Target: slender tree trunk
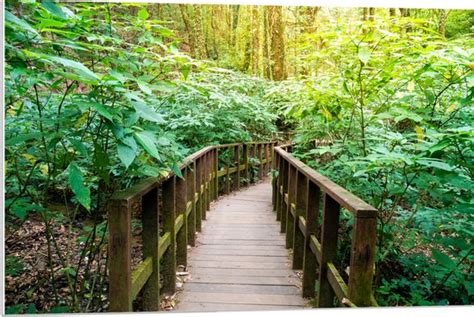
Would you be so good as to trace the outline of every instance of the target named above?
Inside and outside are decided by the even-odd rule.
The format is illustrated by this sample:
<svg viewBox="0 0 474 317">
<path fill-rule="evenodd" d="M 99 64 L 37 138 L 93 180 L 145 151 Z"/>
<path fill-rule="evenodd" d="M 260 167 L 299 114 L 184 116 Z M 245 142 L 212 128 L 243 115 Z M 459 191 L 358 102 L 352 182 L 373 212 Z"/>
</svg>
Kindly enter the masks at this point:
<svg viewBox="0 0 474 317">
<path fill-rule="evenodd" d="M 270 13 L 269 18 L 271 34 L 271 49 L 272 71 L 272 75 L 273 79 L 278 81 L 286 79 L 285 51 L 284 34 L 283 11 L 281 6 L 272 6 L 268 9 Z"/>
<path fill-rule="evenodd" d="M 369 12 L 369 8 L 363 8 L 363 12 L 362 19 L 363 21 L 367 21 L 368 19 Z"/>
<path fill-rule="evenodd" d="M 264 77 L 268 79 L 271 79 L 271 69 L 270 65 L 269 46 L 269 29 L 268 16 L 269 12 L 268 11 L 268 7 L 263 7 L 264 30 L 263 31 L 263 67 Z"/>
<path fill-rule="evenodd" d="M 236 29 L 238 25 L 240 6 L 241 5 L 233 5 L 232 8 L 232 27 L 231 31 L 232 37 L 232 42 L 231 40 L 233 47 L 236 43 Z"/>
<path fill-rule="evenodd" d="M 193 5 L 194 11 L 194 27 L 196 36 L 195 39 L 195 54 L 196 58 L 201 59 L 205 59 L 207 58 L 206 47 L 205 37 L 204 37 L 202 21 L 201 10 L 201 5 Z"/>
<path fill-rule="evenodd" d="M 187 37 L 187 42 L 193 55 L 195 55 L 195 36 L 194 29 L 191 28 L 191 24 L 188 12 L 188 8 L 187 5 L 181 4 L 179 4 L 179 6 L 182 18 L 184 24 Z"/>
<path fill-rule="evenodd" d="M 252 18 L 251 33 L 250 33 L 252 40 L 252 71 L 253 75 L 258 75 L 259 73 L 259 57 L 260 39 L 259 41 L 260 33 L 260 22 L 259 17 L 258 6 L 253 6 L 252 11 Z"/>
<path fill-rule="evenodd" d="M 371 7 L 370 9 L 369 7 L 369 17 L 368 17 L 370 21 L 374 21 L 375 17 L 375 8 Z"/>
<path fill-rule="evenodd" d="M 439 14 L 438 31 L 439 35 L 444 38 L 445 36 L 445 28 L 447 17 L 447 10 L 443 9 L 439 9 Z"/>
<path fill-rule="evenodd" d="M 396 15 L 396 9 L 394 8 L 390 8 L 389 11 L 389 13 L 391 17 L 395 17 Z"/>
</svg>

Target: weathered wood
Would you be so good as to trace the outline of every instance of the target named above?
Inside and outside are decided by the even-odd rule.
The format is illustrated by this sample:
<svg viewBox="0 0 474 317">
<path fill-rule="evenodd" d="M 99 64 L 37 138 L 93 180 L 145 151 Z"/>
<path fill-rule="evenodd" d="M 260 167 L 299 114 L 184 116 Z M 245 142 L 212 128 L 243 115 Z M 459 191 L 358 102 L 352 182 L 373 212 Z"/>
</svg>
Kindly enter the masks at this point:
<svg viewBox="0 0 474 317">
<path fill-rule="evenodd" d="M 340 207 L 339 203 L 326 193 L 324 196 L 323 221 L 322 225 L 321 242 L 321 261 L 319 275 L 318 306 L 319 307 L 332 307 L 334 299 L 334 291 L 331 286 L 327 277 L 327 263 L 335 261 L 337 250 L 337 244 L 339 221 Z"/>
<path fill-rule="evenodd" d="M 170 244 L 166 252 L 164 253 L 162 261 L 162 269 L 163 279 L 162 292 L 171 294 L 175 292 L 176 259 L 176 244 L 175 221 L 175 206 L 176 184 L 176 175 L 162 184 L 163 214 L 163 227 L 165 231 L 170 233 Z"/>
<path fill-rule="evenodd" d="M 206 161 L 207 171 L 206 169 L 207 181 L 206 201 L 206 210 L 207 212 L 210 208 L 210 204 L 212 200 L 212 181 L 211 176 L 213 168 L 212 159 L 212 151 L 209 151 L 207 155 Z"/>
<path fill-rule="evenodd" d="M 303 297 L 309 298 L 314 297 L 316 284 L 318 263 L 317 264 L 316 252 L 313 253 L 311 246 L 311 236 L 316 234 L 319 220 L 320 198 L 320 189 L 312 182 L 308 181 L 306 217 L 305 230 L 306 228 L 304 246 L 305 250 L 303 264 L 303 286 L 302 291 Z"/>
<path fill-rule="evenodd" d="M 161 259 L 169 247 L 171 242 L 169 241 L 171 240 L 170 236 L 171 236 L 170 232 L 166 232 L 160 237 L 159 248 L 159 258 Z"/>
<path fill-rule="evenodd" d="M 191 281 L 186 283 L 186 290 L 191 292 L 200 293 L 204 293 L 208 292 L 215 293 L 223 293 L 246 294 L 259 294 L 282 295 L 299 295 L 299 291 L 297 287 L 293 285 L 267 285 L 231 284 L 209 283 L 196 283 Z M 215 273 L 209 273 L 211 275 Z"/>
<path fill-rule="evenodd" d="M 295 306 L 269 305 L 264 305 L 256 304 L 258 305 L 250 304 L 234 304 L 224 303 L 226 304 L 218 303 L 210 303 L 201 302 L 197 303 L 181 303 L 179 310 L 181 312 L 200 312 L 207 311 L 205 312 L 234 311 L 244 311 L 279 310 L 294 310 Z"/>
<path fill-rule="evenodd" d="M 338 298 L 339 302 L 343 302 L 345 300 L 344 299 L 348 300 L 348 290 L 347 286 L 335 267 L 333 263 L 327 263 L 328 270 L 327 271 L 327 278 L 331 286 L 334 291 L 337 298 Z"/>
<path fill-rule="evenodd" d="M 135 299 L 139 292 L 144 288 L 144 293 L 147 289 L 144 287 L 145 283 L 149 282 L 149 278 L 153 273 L 153 261 L 152 257 L 148 257 L 140 264 L 138 266 L 132 273 L 132 299 Z M 152 310 L 149 304 L 154 305 L 159 304 L 159 286 L 158 288 L 157 298 L 147 298 L 146 303 L 144 303 L 144 308 L 147 310 Z M 153 309 L 155 310 L 159 310 L 159 307 Z"/>
<path fill-rule="evenodd" d="M 293 248 L 294 232 L 295 218 L 292 212 L 292 206 L 295 202 L 296 190 L 296 183 L 297 171 L 294 167 L 290 165 L 289 167 L 288 188 L 288 193 L 287 212 L 286 217 L 287 215 L 286 228 L 286 248 Z"/>
<path fill-rule="evenodd" d="M 219 193 L 219 179 L 217 175 L 218 171 L 218 154 L 219 150 L 216 148 L 214 151 L 214 156 L 213 154 L 214 162 L 213 160 L 214 168 L 214 200 L 218 199 Z"/>
<path fill-rule="evenodd" d="M 277 305 L 300 307 L 305 304 L 304 303 L 301 297 L 297 295 L 287 295 L 245 294 L 219 293 L 200 293 L 188 292 L 183 294 L 181 300 L 189 303 L 193 302 L 218 303 L 247 304 L 267 304 L 270 302 Z"/>
<path fill-rule="evenodd" d="M 376 227 L 377 225 L 375 217 L 362 217 L 363 213 L 360 213 L 361 216 L 354 217 L 352 240 L 349 281 L 349 298 L 356 306 L 370 306 L 373 304 L 372 293 L 372 283 L 375 261 Z"/>
<path fill-rule="evenodd" d="M 194 161 L 190 166 L 187 171 L 186 177 L 187 191 L 187 200 L 191 202 L 191 211 L 188 217 L 187 222 L 187 235 L 188 245 L 195 246 L 196 219 L 196 204 L 194 203 L 194 199 L 196 188 L 196 181 L 195 176 L 196 164 Z"/>
<path fill-rule="evenodd" d="M 159 228 L 159 216 L 158 207 L 159 203 L 158 198 L 158 188 L 156 185 L 155 188 L 142 197 L 142 223 L 143 229 L 142 233 L 143 247 L 143 256 L 144 260 L 151 259 L 151 271 L 148 280 L 144 286 L 143 293 L 143 309 L 149 311 L 155 311 L 159 310 L 160 282 L 160 278 L 159 274 L 160 270 L 159 245 L 159 238 L 158 234 Z M 132 288 L 132 297 L 135 298 L 136 294 Z M 137 285 L 132 282 L 132 287 Z M 138 293 L 141 288 L 135 291 Z M 144 272 L 148 272 L 148 270 L 144 270 Z"/>
<path fill-rule="evenodd" d="M 258 144 L 257 147 L 258 155 L 258 159 L 260 163 L 258 170 L 258 178 L 261 179 L 263 178 L 264 172 L 263 154 L 263 144 Z"/>
<path fill-rule="evenodd" d="M 186 181 L 187 175 L 187 168 L 184 168 L 182 171 L 183 178 L 176 178 L 175 206 L 176 212 L 176 219 L 181 218 L 182 224 L 179 228 L 175 228 L 176 232 L 176 264 L 186 266 L 187 264 L 187 247 L 188 243 L 187 239 L 188 235 L 187 230 L 188 226 L 187 225 L 186 209 L 187 199 L 187 185 Z"/>
<path fill-rule="evenodd" d="M 287 204 L 284 198 L 288 190 L 289 167 L 288 161 L 282 160 L 283 165 L 282 168 L 281 173 L 282 181 L 281 179 L 282 189 L 280 211 L 281 219 L 280 217 L 281 227 L 280 233 L 281 232 L 283 233 L 286 232 L 287 212 Z"/>
<path fill-rule="evenodd" d="M 261 269 L 242 269 L 228 268 L 209 268 L 193 267 L 192 270 L 193 274 L 200 275 L 217 275 L 236 276 L 259 277 L 286 277 L 291 276 L 287 268 L 283 269 L 265 269 L 267 268 Z"/>
<path fill-rule="evenodd" d="M 293 286 L 297 285 L 299 281 L 296 277 L 267 277 L 245 276 L 211 275 L 192 275 L 192 283 L 222 284 L 249 285 L 272 285 L 289 286 Z"/>
<path fill-rule="evenodd" d="M 201 192 L 201 188 L 203 176 L 202 169 L 202 158 L 200 158 L 195 161 L 195 189 L 197 196 L 196 208 L 195 221 L 196 231 L 200 232 L 202 228 L 202 223 L 203 205 L 202 201 L 203 201 Z"/>
<path fill-rule="evenodd" d="M 276 208 L 275 206 L 276 212 L 276 217 L 277 221 L 281 221 L 281 207 L 282 195 L 280 190 L 282 187 L 282 178 L 283 180 L 282 174 L 284 162 L 276 152 L 275 155 L 275 161 L 277 165 L 277 172 L 278 172 L 276 188 L 275 187 L 276 193 Z"/>
<path fill-rule="evenodd" d="M 237 172 L 233 174 L 232 183 L 232 191 L 239 190 L 240 188 L 240 174 L 241 173 Z M 233 152 L 234 150 L 233 156 L 233 160 L 235 163 L 237 167 L 238 170 L 240 166 L 240 145 L 236 145 L 238 146 L 233 147 Z"/>
<path fill-rule="evenodd" d="M 244 171 L 243 176 L 246 181 L 247 186 L 249 183 L 250 185 L 250 179 L 249 160 L 249 145 L 247 144 L 243 144 L 243 159 Z"/>
<path fill-rule="evenodd" d="M 308 195 L 308 179 L 300 172 L 296 171 L 296 175 L 295 210 L 294 226 L 293 227 L 294 231 L 293 232 L 294 239 L 293 244 L 293 261 L 292 265 L 293 269 L 303 269 L 304 245 L 305 237 L 303 231 L 300 230 L 299 222 L 300 218 L 305 216 L 307 207 Z"/>
<path fill-rule="evenodd" d="M 110 258 L 115 260 L 108 262 L 109 268 L 109 300 L 110 298 L 109 310 L 113 312 L 124 312 L 132 310 L 132 296 L 131 263 L 131 215 L 130 204 L 128 200 L 111 200 L 108 207 L 108 225 L 109 229 L 108 246 L 108 254 Z"/>
</svg>

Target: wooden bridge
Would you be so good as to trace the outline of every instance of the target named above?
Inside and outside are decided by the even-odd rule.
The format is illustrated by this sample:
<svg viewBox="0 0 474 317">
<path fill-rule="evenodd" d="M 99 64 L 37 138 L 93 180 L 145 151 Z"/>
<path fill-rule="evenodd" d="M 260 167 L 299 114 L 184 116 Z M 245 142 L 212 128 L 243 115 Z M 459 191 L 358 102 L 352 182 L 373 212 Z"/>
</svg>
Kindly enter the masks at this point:
<svg viewBox="0 0 474 317">
<path fill-rule="evenodd" d="M 274 142 L 255 142 L 242 144 L 231 144 L 207 147 L 187 157 L 180 167 L 181 175 L 169 174 L 164 177 L 147 179 L 124 191 L 114 194 L 109 205 L 109 311 L 159 311 L 161 295 L 176 293 L 176 267 L 185 267 L 190 277 L 178 295 L 177 311 L 262 310 L 307 308 L 311 299 L 315 307 L 351 306 L 376 306 L 372 293 L 376 232 L 376 210 L 355 196 L 291 156 L 291 146 L 279 146 Z M 351 244 L 348 256 L 340 256 L 338 243 L 342 210 L 350 215 L 350 226 L 345 225 L 346 230 L 351 230 Z M 132 221 L 135 217 L 141 219 L 142 261 L 132 268 Z M 347 262 L 347 269 L 340 266 Z M 302 272 L 299 278 L 295 272 Z"/>
</svg>

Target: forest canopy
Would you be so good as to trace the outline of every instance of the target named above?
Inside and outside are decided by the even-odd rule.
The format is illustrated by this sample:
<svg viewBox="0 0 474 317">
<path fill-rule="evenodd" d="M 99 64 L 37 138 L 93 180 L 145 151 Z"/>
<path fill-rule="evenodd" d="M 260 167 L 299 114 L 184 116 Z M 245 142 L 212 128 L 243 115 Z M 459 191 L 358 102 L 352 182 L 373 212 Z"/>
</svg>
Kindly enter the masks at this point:
<svg viewBox="0 0 474 317">
<path fill-rule="evenodd" d="M 383 8 L 347 8 L 119 3 L 56 3 L 48 1 L 7 1 L 5 8 L 5 147 L 6 299 L 7 313 L 107 311 L 107 201 L 116 190 L 127 188 L 146 177 L 155 177 L 172 172 L 180 175 L 179 164 L 184 157 L 208 145 L 277 139 L 282 132 L 292 135 L 293 155 L 379 210 L 374 296 L 380 306 L 473 304 L 474 168 L 474 10 Z M 346 262 L 352 225 L 350 221 L 340 234 L 338 266 Z M 348 212 L 343 210 L 340 217 L 349 220 Z M 140 232 L 140 224 L 133 223 L 134 232 Z"/>
</svg>

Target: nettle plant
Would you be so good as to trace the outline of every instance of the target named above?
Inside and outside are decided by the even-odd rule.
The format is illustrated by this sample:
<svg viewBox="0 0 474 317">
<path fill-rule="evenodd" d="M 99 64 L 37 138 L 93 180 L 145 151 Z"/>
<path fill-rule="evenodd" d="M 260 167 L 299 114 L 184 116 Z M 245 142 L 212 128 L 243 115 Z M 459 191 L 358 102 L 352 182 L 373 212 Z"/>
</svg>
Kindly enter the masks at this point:
<svg viewBox="0 0 474 317">
<path fill-rule="evenodd" d="M 54 286 L 64 278 L 71 297 L 59 298 L 54 290 L 58 305 L 67 305 L 72 310 L 94 310 L 93 306 L 101 307 L 105 273 L 100 266 L 95 272 L 90 272 L 90 264 L 104 253 L 105 234 L 104 209 L 108 196 L 115 190 L 126 186 L 144 176 L 157 176 L 169 169 L 179 172 L 177 162 L 182 158 L 183 148 L 175 142 L 174 134 L 166 132 L 165 113 L 156 107 L 162 96 L 175 89 L 175 82 L 188 74 L 194 62 L 176 48 L 178 39 L 159 21 L 152 19 L 146 8 L 120 4 L 87 4 L 59 5 L 52 2 L 35 2 L 21 3 L 12 1 L 6 4 L 5 17 L 6 94 L 5 99 L 6 121 L 6 218 L 8 228 L 15 231 L 31 213 L 37 214 L 45 222 L 48 245 L 50 276 Z M 68 257 L 71 253 L 59 249 L 52 231 L 52 224 L 57 221 L 67 225 L 70 231 L 76 231 L 74 220 L 83 213 L 94 220 L 91 228 L 80 236 L 83 248 L 80 262 Z M 57 254 L 63 268 L 59 273 L 53 270 L 52 253 Z M 53 201 L 64 205 L 65 212 L 53 212 L 49 205 Z M 94 286 L 86 282 L 92 275 L 100 275 Z"/>
<path fill-rule="evenodd" d="M 474 291 L 471 275 L 473 256 L 472 248 L 473 218 L 473 172 L 474 168 L 473 137 L 474 54 L 472 38 L 460 38 L 450 41 L 442 40 L 425 28 L 425 22 L 418 19 L 406 19 L 399 25 L 380 19 L 373 22 L 361 22 L 361 33 L 356 35 L 344 30 L 319 35 L 328 42 L 318 54 L 325 74 L 315 80 L 307 80 L 301 87 L 300 101 L 290 104 L 286 110 L 290 120 L 299 120 L 295 154 L 380 210 L 376 283 L 378 303 L 387 305 L 467 304 L 471 302 Z M 331 144 L 314 147 L 314 138 L 323 138 Z"/>
</svg>

